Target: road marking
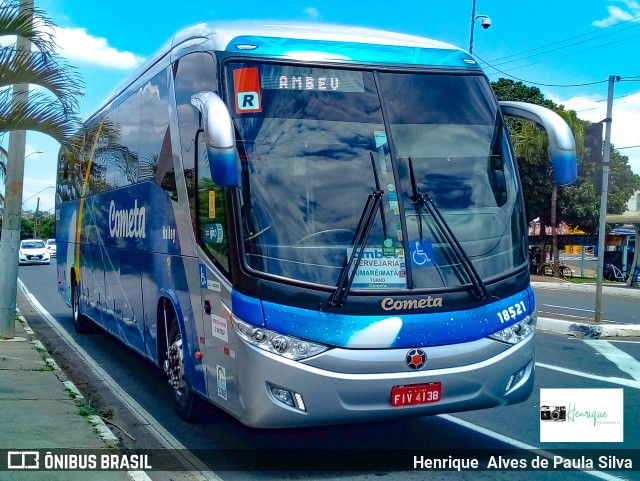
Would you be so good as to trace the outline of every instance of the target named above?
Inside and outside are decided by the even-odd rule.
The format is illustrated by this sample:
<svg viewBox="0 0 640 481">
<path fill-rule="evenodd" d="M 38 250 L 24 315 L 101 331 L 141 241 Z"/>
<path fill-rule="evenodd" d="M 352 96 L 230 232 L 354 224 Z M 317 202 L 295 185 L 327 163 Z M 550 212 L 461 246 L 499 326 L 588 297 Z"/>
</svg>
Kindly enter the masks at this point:
<svg viewBox="0 0 640 481">
<path fill-rule="evenodd" d="M 223 480 L 213 473 L 196 457 L 189 452 L 187 448 L 172 435 L 148 412 L 127 393 L 116 382 L 82 347 L 78 345 L 70 334 L 48 312 L 30 292 L 19 278 L 18 285 L 34 308 L 39 311 L 49 325 L 90 368 L 105 386 L 124 404 L 129 407 L 130 411 L 165 448 L 173 450 L 173 454 L 182 457 L 182 462 L 188 471 L 194 471 L 193 475 L 200 481 L 221 481 Z M 135 472 L 137 477 L 132 479 L 140 479 L 145 472 Z"/>
<path fill-rule="evenodd" d="M 628 374 L 636 380 L 640 381 L 640 362 L 632 356 L 611 344 L 611 343 L 605 340 L 584 340 L 584 342 L 592 347 L 614 364 L 622 371 Z"/>
<path fill-rule="evenodd" d="M 511 445 L 519 449 L 531 451 L 548 459 L 552 459 L 556 454 L 550 451 L 542 450 L 538 447 L 522 442 L 499 433 L 495 432 L 483 427 L 447 414 L 442 414 L 437 416 L 447 421 L 458 425 L 483 435 L 494 439 L 500 442 Z M 586 474 L 601 479 L 609 481 L 622 481 L 626 478 L 617 477 L 607 473 L 599 471 L 582 471 Z"/>
<path fill-rule="evenodd" d="M 582 311 L 587 312 L 594 312 L 594 310 L 587 309 L 575 308 L 563 306 L 554 305 L 542 304 L 543 306 L 555 308 L 560 308 L 570 310 Z"/>
<path fill-rule="evenodd" d="M 614 377 L 606 377 L 565 368 L 548 364 L 536 362 L 536 366 L 539 367 L 569 374 L 594 380 L 616 384 L 637 389 L 640 389 L 640 381 Z"/>
</svg>

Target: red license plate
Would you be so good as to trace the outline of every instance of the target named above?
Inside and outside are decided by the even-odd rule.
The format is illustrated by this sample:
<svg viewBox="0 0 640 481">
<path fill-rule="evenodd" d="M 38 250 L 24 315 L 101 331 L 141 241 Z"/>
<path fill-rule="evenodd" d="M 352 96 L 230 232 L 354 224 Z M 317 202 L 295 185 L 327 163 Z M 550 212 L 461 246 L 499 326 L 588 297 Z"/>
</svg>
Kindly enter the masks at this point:
<svg viewBox="0 0 640 481">
<path fill-rule="evenodd" d="M 403 406 L 423 404 L 439 402 L 441 399 L 442 388 L 440 382 L 433 382 L 431 383 L 397 386 L 392 387 L 391 392 L 391 405 L 395 407 L 399 406 Z"/>
</svg>

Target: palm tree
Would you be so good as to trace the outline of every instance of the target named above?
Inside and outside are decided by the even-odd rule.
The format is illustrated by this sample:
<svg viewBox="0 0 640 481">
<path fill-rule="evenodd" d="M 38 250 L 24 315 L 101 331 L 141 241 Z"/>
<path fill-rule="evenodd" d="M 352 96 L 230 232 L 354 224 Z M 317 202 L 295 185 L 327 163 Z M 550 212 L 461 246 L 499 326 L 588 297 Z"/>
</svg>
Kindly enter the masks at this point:
<svg viewBox="0 0 640 481">
<path fill-rule="evenodd" d="M 0 133 L 16 130 L 29 130 L 38 131 L 49 135 L 61 142 L 67 139 L 76 129 L 78 125 L 76 114 L 78 110 L 77 96 L 80 95 L 81 82 L 75 70 L 60 59 L 55 52 L 55 39 L 45 32 L 51 31 L 54 25 L 40 10 L 22 7 L 12 1 L 3 1 L 0 5 L 0 36 L 18 36 L 28 39 L 37 49 L 29 51 L 20 50 L 14 45 L 0 47 Z M 36 85 L 45 89 L 30 93 L 28 100 L 14 104 L 11 86 Z"/>
<path fill-rule="evenodd" d="M 7 152 L 4 148 L 0 146 L 0 179 L 5 179 L 6 177 L 6 170 Z M 4 203 L 4 197 L 0 192 L 0 206 L 1 208 Z"/>
<path fill-rule="evenodd" d="M 54 38 L 49 33 L 55 25 L 39 11 L 33 8 L 33 0 L 0 0 L 0 37 L 8 36 L 17 37 L 16 45 L 0 46 L 0 136 L 10 131 L 7 188 L 7 198 L 4 202 L 5 220 L 2 226 L 2 236 L 4 240 L 0 248 L 0 338 L 10 338 L 15 337 L 15 309 L 17 289 L 18 259 L 16 255 L 19 239 L 19 227 L 15 221 L 20 218 L 22 191 L 22 178 L 24 167 L 24 147 L 26 139 L 26 131 L 37 131 L 47 134 L 64 144 L 71 136 L 79 123 L 77 117 L 78 106 L 77 97 L 80 93 L 80 81 L 75 71 L 56 55 Z M 29 94 L 29 85 L 34 85 L 38 89 Z"/>
</svg>

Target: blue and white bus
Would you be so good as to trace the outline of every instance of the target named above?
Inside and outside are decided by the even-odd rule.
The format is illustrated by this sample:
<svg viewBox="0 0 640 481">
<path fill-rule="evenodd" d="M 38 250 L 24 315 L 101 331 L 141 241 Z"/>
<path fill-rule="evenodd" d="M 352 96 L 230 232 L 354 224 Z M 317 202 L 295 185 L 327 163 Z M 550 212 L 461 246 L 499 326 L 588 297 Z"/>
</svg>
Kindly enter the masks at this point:
<svg viewBox="0 0 640 481">
<path fill-rule="evenodd" d="M 82 333 L 98 325 L 165 371 L 178 414 L 188 420 L 197 412 L 196 398 L 207 400 L 249 426 L 269 428 L 354 422 L 478 409 L 525 401 L 533 389 L 535 305 L 529 277 L 527 235 L 521 187 L 503 116 L 532 120 L 547 131 L 556 181 L 563 186 L 576 179 L 575 145 L 570 129 L 557 115 L 539 106 L 497 101 L 487 78 L 470 55 L 451 45 L 419 37 L 365 29 L 320 25 L 267 25 L 234 23 L 198 25 L 178 33 L 99 109 L 59 154 L 56 213 L 58 289 L 72 310 L 75 328 Z"/>
</svg>

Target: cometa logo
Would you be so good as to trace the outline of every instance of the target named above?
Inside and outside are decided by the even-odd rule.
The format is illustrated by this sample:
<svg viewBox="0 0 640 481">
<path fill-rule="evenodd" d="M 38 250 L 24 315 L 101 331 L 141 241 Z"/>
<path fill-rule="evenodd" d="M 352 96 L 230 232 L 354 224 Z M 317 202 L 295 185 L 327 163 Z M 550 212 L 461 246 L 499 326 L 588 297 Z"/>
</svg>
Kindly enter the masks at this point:
<svg viewBox="0 0 640 481">
<path fill-rule="evenodd" d="M 420 309 L 432 307 L 442 307 L 442 303 L 443 299 L 440 297 L 435 297 L 427 296 L 429 297 L 416 299 L 402 300 L 396 300 L 392 298 L 384 298 L 380 306 L 386 311 L 397 310 L 407 310 Z"/>
<path fill-rule="evenodd" d="M 115 201 L 111 201 L 109 209 L 109 228 L 111 237 L 136 238 L 146 238 L 145 228 L 146 224 L 145 207 L 138 208 L 137 199 L 135 199 L 133 208 L 129 209 L 116 209 Z"/>
</svg>

